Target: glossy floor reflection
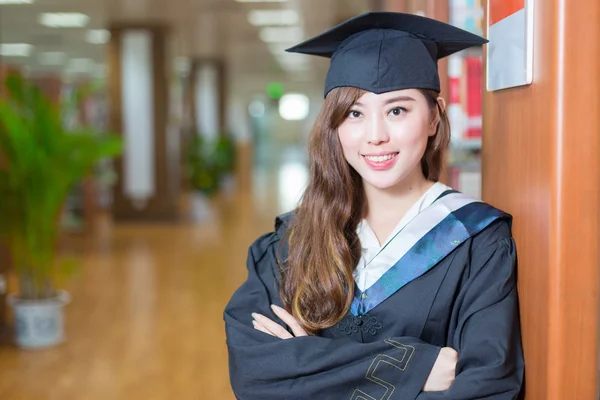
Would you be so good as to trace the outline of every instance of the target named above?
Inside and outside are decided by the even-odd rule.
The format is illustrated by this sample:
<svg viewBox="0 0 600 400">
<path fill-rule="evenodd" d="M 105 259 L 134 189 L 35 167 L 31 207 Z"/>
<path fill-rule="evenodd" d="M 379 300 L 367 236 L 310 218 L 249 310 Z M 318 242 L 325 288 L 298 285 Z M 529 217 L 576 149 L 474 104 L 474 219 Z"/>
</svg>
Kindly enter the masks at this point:
<svg viewBox="0 0 600 400">
<path fill-rule="evenodd" d="M 81 273 L 66 284 L 73 301 L 66 309 L 67 342 L 56 348 L 40 351 L 24 351 L 8 345 L 0 346 L 0 400 L 69 400 L 234 399 L 229 386 L 222 312 L 231 294 L 246 277 L 245 260 L 248 247 L 257 236 L 272 229 L 274 215 L 292 209 L 305 183 L 307 174 L 302 151 L 281 151 L 278 165 L 263 165 L 255 169 L 252 189 L 249 193 L 227 192 L 210 201 L 194 196 L 186 196 L 184 203 L 187 218 L 179 224 L 112 224 L 105 219 L 94 237 L 74 244 L 74 250 L 83 257 Z"/>
</svg>

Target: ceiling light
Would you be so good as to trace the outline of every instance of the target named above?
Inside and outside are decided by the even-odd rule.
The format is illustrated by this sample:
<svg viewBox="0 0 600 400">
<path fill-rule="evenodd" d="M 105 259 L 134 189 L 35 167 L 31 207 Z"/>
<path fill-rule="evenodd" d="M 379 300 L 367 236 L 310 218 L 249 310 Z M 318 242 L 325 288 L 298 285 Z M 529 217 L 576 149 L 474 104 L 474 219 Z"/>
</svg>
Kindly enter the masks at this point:
<svg viewBox="0 0 600 400">
<path fill-rule="evenodd" d="M 306 119 L 309 113 L 309 99 L 306 95 L 300 94 L 286 94 L 280 99 L 279 104 L 279 113 L 282 118 L 286 120 L 301 120 Z"/>
<path fill-rule="evenodd" d="M 4 56 L 27 57 L 31 54 L 33 47 L 32 45 L 23 43 L 8 43 L 6 44 L 0 44 L 0 55 Z"/>
<path fill-rule="evenodd" d="M 86 40 L 88 43 L 97 44 L 103 44 L 107 43 L 110 39 L 111 36 L 110 31 L 103 29 L 92 29 L 87 31 L 86 36 Z"/>
<path fill-rule="evenodd" d="M 43 25 L 48 27 L 57 28 L 83 27 L 87 25 L 90 19 L 87 15 L 80 13 L 42 13 L 39 18 L 39 22 Z"/>
<path fill-rule="evenodd" d="M 32 4 L 33 2 L 33 0 L 0 0 L 0 5 L 7 5 L 26 4 Z"/>
<path fill-rule="evenodd" d="M 260 29 L 259 35 L 260 39 L 265 42 L 270 43 L 293 43 L 301 41 L 304 35 L 303 30 L 299 27 L 265 27 Z"/>
<path fill-rule="evenodd" d="M 252 10 L 248 15 L 248 20 L 251 24 L 255 26 L 276 25 L 296 25 L 299 21 L 299 17 L 298 13 L 294 10 Z"/>
<path fill-rule="evenodd" d="M 66 58 L 66 54 L 63 52 L 43 52 L 45 53 L 40 53 L 38 57 L 40 64 L 45 65 L 62 65 L 64 62 Z"/>
</svg>

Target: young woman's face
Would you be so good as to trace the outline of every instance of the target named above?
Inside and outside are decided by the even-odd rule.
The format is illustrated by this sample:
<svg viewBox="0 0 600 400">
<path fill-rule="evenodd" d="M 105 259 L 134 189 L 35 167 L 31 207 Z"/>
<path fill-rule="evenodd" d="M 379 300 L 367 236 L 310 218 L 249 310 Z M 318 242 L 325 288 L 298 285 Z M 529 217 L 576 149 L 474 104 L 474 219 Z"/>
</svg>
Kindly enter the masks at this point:
<svg viewBox="0 0 600 400">
<path fill-rule="evenodd" d="M 437 122 L 432 120 L 432 114 L 426 99 L 420 91 L 415 89 L 408 89 L 378 94 L 368 92 L 361 96 L 351 108 L 345 120 L 338 129 L 338 133 L 346 160 L 361 176 L 365 185 L 370 185 L 379 189 L 391 188 L 415 174 L 422 174 L 420 163 L 425 151 L 429 136 L 434 136 Z"/>
</svg>

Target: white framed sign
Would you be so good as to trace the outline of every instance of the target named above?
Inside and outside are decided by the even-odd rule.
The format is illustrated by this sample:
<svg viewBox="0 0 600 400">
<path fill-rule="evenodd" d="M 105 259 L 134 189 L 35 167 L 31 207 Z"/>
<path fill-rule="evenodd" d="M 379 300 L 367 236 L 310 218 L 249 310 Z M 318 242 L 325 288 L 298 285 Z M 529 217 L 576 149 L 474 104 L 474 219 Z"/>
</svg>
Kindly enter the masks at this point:
<svg viewBox="0 0 600 400">
<path fill-rule="evenodd" d="M 533 14 L 534 0 L 488 0 L 487 25 L 487 37 L 489 41 L 487 48 L 487 79 L 486 86 L 488 91 L 492 91 L 531 84 L 533 80 Z"/>
</svg>

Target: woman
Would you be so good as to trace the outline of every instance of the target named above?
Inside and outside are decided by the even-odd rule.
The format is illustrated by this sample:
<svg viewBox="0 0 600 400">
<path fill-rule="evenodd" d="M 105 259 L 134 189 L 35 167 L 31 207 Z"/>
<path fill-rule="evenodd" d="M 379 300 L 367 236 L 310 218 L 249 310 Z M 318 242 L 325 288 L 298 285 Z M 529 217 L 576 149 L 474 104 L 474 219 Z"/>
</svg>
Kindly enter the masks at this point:
<svg viewBox="0 0 600 400">
<path fill-rule="evenodd" d="M 515 275 L 516 251 L 510 230 L 511 216 L 437 182 L 450 136 L 444 101 L 439 95 L 438 59 L 465 48 L 485 43 L 484 39 L 438 21 L 412 15 L 393 13 L 367 13 L 352 19 L 289 50 L 332 58 L 325 89 L 325 102 L 310 139 L 310 181 L 297 211 L 277 218 L 274 232 L 264 235 L 251 246 L 248 257 L 248 279 L 233 296 L 225 311 L 232 388 L 239 399 L 513 399 L 519 394 L 524 374 Z"/>
</svg>

